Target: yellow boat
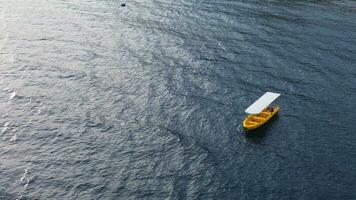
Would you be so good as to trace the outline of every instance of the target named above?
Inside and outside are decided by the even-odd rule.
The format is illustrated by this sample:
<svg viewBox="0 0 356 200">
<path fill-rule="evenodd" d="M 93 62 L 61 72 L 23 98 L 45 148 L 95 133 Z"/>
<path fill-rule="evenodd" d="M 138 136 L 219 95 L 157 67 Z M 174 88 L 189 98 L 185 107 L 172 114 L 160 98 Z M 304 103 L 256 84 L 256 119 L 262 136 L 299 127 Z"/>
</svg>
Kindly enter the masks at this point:
<svg viewBox="0 0 356 200">
<path fill-rule="evenodd" d="M 275 115 L 280 111 L 280 107 L 279 106 L 269 107 L 270 104 L 278 98 L 281 95 L 277 93 L 267 92 L 262 96 L 249 107 L 244 111 L 249 114 L 247 118 L 243 121 L 243 127 L 248 130 L 252 130 L 257 128 L 261 126 L 267 122 Z"/>
<path fill-rule="evenodd" d="M 266 108 L 261 112 L 258 114 L 252 114 L 247 117 L 243 122 L 243 126 L 248 130 L 252 130 L 257 128 L 261 126 L 271 119 L 273 116 L 277 114 L 280 110 L 281 109 L 277 106 L 273 106 L 275 107 Z"/>
</svg>

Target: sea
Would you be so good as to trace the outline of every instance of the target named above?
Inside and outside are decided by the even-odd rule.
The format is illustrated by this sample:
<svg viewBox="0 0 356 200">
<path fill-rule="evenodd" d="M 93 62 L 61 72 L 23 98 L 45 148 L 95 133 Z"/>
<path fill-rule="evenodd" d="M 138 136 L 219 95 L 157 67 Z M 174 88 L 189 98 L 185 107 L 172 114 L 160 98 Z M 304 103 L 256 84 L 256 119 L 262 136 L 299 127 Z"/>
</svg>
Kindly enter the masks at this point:
<svg viewBox="0 0 356 200">
<path fill-rule="evenodd" d="M 138 199 L 265 200 L 356 200 L 356 0 L 108 0 L 0 0 L 0 200 L 7 200 L 122 200 Z M 246 117 L 244 110 L 268 90 L 282 94 L 277 102 L 281 109 L 279 115 L 262 127 L 254 131 L 245 131 L 241 123 Z"/>
</svg>

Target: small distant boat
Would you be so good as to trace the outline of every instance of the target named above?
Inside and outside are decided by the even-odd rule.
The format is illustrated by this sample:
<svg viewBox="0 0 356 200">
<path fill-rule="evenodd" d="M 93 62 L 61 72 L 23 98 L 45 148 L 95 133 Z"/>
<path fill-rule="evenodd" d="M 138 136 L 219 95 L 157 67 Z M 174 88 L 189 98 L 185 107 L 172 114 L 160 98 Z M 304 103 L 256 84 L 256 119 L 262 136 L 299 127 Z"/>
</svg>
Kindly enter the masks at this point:
<svg viewBox="0 0 356 200">
<path fill-rule="evenodd" d="M 276 100 L 280 95 L 281 94 L 271 92 L 267 92 L 263 95 L 245 110 L 245 112 L 249 114 L 247 118 L 243 121 L 243 125 L 245 129 L 250 130 L 256 129 L 257 128 L 261 126 L 267 122 L 275 115 L 280 111 L 280 107 L 278 106 L 270 106 L 270 104 Z"/>
</svg>

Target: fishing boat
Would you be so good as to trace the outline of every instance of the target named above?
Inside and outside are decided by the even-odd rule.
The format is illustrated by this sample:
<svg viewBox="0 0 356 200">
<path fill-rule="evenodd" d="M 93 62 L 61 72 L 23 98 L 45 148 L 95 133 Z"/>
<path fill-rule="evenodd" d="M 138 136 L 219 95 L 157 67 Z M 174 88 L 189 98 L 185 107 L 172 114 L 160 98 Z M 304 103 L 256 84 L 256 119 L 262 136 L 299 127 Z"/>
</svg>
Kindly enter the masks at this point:
<svg viewBox="0 0 356 200">
<path fill-rule="evenodd" d="M 252 130 L 257 128 L 261 126 L 267 122 L 280 111 L 280 107 L 278 106 L 270 106 L 280 95 L 281 94 L 271 92 L 267 92 L 263 95 L 245 110 L 246 113 L 249 114 L 245 120 L 243 122 L 243 127 L 248 130 Z"/>
</svg>

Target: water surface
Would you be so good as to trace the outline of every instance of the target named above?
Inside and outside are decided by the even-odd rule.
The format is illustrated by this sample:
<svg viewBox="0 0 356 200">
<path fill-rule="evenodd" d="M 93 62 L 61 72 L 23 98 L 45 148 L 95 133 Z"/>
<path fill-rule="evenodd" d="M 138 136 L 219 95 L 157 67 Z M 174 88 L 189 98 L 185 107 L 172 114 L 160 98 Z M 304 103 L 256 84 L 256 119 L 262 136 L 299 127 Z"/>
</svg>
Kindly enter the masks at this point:
<svg viewBox="0 0 356 200">
<path fill-rule="evenodd" d="M 121 7 L 121 1 L 103 0 L 64 1 L 56 0 L 12 1 L 0 0 L 0 199 L 244 199 L 356 199 L 356 138 L 355 131 L 356 83 L 356 1 L 312 1 L 178 0 L 128 0 L 126 7 Z M 267 90 L 282 93 L 279 103 L 282 109 L 280 115 L 253 135 L 246 135 L 241 125 L 245 115 L 243 110 Z"/>
</svg>

